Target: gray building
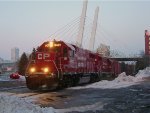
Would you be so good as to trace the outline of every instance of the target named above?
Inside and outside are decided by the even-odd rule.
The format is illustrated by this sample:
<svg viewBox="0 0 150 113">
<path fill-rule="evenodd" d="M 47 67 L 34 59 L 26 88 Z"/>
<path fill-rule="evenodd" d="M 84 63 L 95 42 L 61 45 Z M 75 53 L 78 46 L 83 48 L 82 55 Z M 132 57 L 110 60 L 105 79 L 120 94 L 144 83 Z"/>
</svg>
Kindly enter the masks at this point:
<svg viewBox="0 0 150 113">
<path fill-rule="evenodd" d="M 1 58 L 0 59 L 0 75 L 2 72 L 2 64 L 4 60 Z"/>
<path fill-rule="evenodd" d="M 1 58 L 0 59 L 0 64 L 3 63 L 4 60 Z"/>
<path fill-rule="evenodd" d="M 11 49 L 11 61 L 16 62 L 19 58 L 19 48 L 15 47 Z"/>
<path fill-rule="evenodd" d="M 9 61 L 4 61 L 4 62 L 0 64 L 0 73 L 11 73 L 17 71 L 17 63 L 15 62 L 9 62 L 11 61 L 7 62 Z"/>
</svg>

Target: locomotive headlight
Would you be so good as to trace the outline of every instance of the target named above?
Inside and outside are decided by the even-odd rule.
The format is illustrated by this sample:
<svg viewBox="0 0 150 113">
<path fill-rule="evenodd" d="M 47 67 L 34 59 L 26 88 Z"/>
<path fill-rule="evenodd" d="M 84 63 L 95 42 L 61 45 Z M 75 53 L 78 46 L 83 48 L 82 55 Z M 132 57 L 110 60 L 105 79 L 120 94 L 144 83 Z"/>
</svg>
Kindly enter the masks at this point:
<svg viewBox="0 0 150 113">
<path fill-rule="evenodd" d="M 52 48 L 54 45 L 54 43 L 50 41 L 49 43 L 49 47 Z"/>
<path fill-rule="evenodd" d="M 43 69 L 44 73 L 48 73 L 49 71 L 49 67 L 48 69 L 47 67 Z"/>
<path fill-rule="evenodd" d="M 37 70 L 33 67 L 31 69 L 30 67 L 30 72 L 33 73 Z"/>
</svg>

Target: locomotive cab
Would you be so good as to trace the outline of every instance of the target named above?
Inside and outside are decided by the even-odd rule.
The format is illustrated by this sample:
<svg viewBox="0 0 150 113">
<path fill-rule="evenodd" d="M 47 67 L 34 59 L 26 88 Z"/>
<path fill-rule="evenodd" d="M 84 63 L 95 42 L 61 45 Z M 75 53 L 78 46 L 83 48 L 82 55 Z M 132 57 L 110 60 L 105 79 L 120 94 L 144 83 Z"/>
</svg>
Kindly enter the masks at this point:
<svg viewBox="0 0 150 113">
<path fill-rule="evenodd" d="M 48 42 L 44 42 L 42 45 L 32 52 L 28 66 L 26 72 L 26 83 L 28 88 L 31 89 L 37 89 L 41 87 L 45 87 L 56 86 L 58 85 L 60 75 L 59 70 L 59 59 L 62 54 L 62 50 L 61 43 L 60 41 L 47 41 Z"/>
</svg>

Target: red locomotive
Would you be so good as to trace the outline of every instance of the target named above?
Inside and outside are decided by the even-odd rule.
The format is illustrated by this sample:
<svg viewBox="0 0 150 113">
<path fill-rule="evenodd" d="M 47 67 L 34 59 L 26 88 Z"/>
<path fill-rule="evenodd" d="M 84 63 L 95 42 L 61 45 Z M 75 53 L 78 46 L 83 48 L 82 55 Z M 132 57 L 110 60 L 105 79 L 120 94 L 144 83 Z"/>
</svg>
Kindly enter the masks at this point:
<svg viewBox="0 0 150 113">
<path fill-rule="evenodd" d="M 71 44 L 61 41 L 57 41 L 53 40 L 55 41 L 49 41 L 45 42 L 40 46 L 35 50 L 37 51 L 32 52 L 25 76 L 26 78 L 26 83 L 28 88 L 31 89 L 37 89 L 45 86 L 45 87 L 49 88 L 60 87 L 67 87 L 74 86 L 80 83 L 83 78 L 89 78 L 89 82 L 93 82 L 101 80 L 101 79 L 106 77 L 106 75 L 111 75 L 111 77 L 115 77 L 119 72 L 120 74 L 120 67 L 118 62 L 113 60 L 111 60 L 108 58 L 101 57 L 99 54 L 91 52 L 91 51 L 83 49 Z"/>
</svg>

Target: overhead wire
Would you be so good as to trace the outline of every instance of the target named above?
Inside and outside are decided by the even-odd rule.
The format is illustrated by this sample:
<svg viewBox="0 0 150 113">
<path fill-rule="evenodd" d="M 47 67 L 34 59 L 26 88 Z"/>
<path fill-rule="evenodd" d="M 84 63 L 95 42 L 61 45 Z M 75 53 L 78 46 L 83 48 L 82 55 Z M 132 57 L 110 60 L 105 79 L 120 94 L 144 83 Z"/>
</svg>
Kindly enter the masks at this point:
<svg viewBox="0 0 150 113">
<path fill-rule="evenodd" d="M 117 40 L 112 38 L 113 37 L 117 37 L 117 36 L 111 33 L 111 35 L 109 31 L 109 34 L 106 29 L 105 31 L 104 27 L 101 31 L 105 32 L 103 33 L 107 35 L 109 35 L 105 37 L 109 40 L 111 41 L 109 41 L 113 48 L 113 49 L 117 50 L 120 54 L 122 54 L 123 57 L 126 55 L 122 53 L 127 53 L 125 52 L 126 50 L 125 49 L 126 47 L 123 41 L 122 43 L 121 40 Z M 118 46 L 119 48 L 121 50 L 118 50 Z M 107 38 L 110 37 L 109 39 Z M 102 27 L 101 26 L 101 28 L 102 28 Z"/>
<path fill-rule="evenodd" d="M 62 34 L 58 34 L 64 39 L 65 38 L 67 40 L 66 36 L 67 37 L 69 38 L 72 33 L 78 29 L 77 26 L 78 23 L 79 25 L 79 21 L 79 20 L 75 22 L 77 23 L 75 23 L 70 26 L 64 31 L 63 30 Z"/>
<path fill-rule="evenodd" d="M 106 31 L 102 28 L 104 27 L 99 27 L 102 26 L 98 23 L 100 22 L 97 22 L 97 29 L 95 39 L 95 42 L 98 42 L 96 40 L 99 40 L 96 38 L 101 38 L 101 43 L 104 43 L 105 45 L 105 43 L 109 45 L 112 45 L 112 47 L 116 48 L 117 51 L 118 47 L 117 45 L 116 47 L 116 39 L 113 39 L 112 37 L 116 37 L 114 34 L 109 35 L 111 34 L 107 32 L 107 29 Z M 89 21 L 89 23 L 93 23 L 90 21 L 94 21 L 89 17 L 88 17 L 85 19 Z M 97 44 L 99 43 L 95 43 L 94 46 L 95 49 L 97 45 L 97 47 L 99 46 Z M 121 42 L 124 44 L 119 45 L 121 46 L 125 45 L 124 42 Z M 126 48 L 124 47 L 126 46 L 122 47 L 122 48 Z M 111 37 L 112 38 L 108 38 L 109 37 Z"/>
<path fill-rule="evenodd" d="M 46 40 L 48 41 L 50 39 L 56 39 L 63 40 L 69 42 L 73 42 L 75 43 L 77 38 L 80 19 L 81 18 L 80 16 L 76 18 L 72 20 L 72 21 L 65 25 L 60 28 L 49 36 Z M 106 29 L 104 28 L 97 22 L 97 29 L 96 33 L 95 40 L 98 40 L 98 38 L 101 38 L 101 41 L 104 41 L 100 43 L 108 43 L 106 44 L 114 46 L 114 50 L 116 47 L 116 50 L 118 46 L 116 46 L 116 41 L 119 41 L 115 39 L 113 39 L 113 37 L 117 37 L 112 33 L 106 31 L 108 30 L 104 30 Z M 90 18 L 86 16 L 85 21 L 84 32 L 83 37 L 83 41 L 82 45 L 84 48 L 88 48 L 92 30 L 92 26 L 93 20 Z M 96 42 L 98 41 L 95 41 L 94 48 L 97 46 L 98 48 L 98 46 Z M 122 41 L 122 44 L 120 46 L 124 45 Z M 125 47 L 126 46 L 122 47 L 125 48 Z M 112 37 L 110 38 L 107 37 Z"/>
<path fill-rule="evenodd" d="M 80 16 L 78 17 L 72 21 L 70 22 L 66 25 L 65 25 L 56 31 L 47 38 L 50 38 L 54 35 L 60 33 L 61 35 L 61 32 L 65 32 L 64 31 L 67 27 L 72 25 L 74 23 L 79 20 Z"/>
<path fill-rule="evenodd" d="M 44 41 L 40 41 L 37 45 L 41 45 L 40 44 L 51 39 L 52 40 L 56 38 L 57 40 L 58 38 L 59 37 L 55 37 L 53 36 L 58 36 L 58 34 L 62 34 L 61 33 L 65 31 L 63 30 L 66 30 L 68 26 L 71 26 L 72 24 L 76 24 L 76 22 L 78 22 L 80 18 L 80 16 L 76 18 L 69 22 L 68 24 L 64 25 L 61 27 L 56 31 L 46 38 L 42 40 Z"/>
</svg>

